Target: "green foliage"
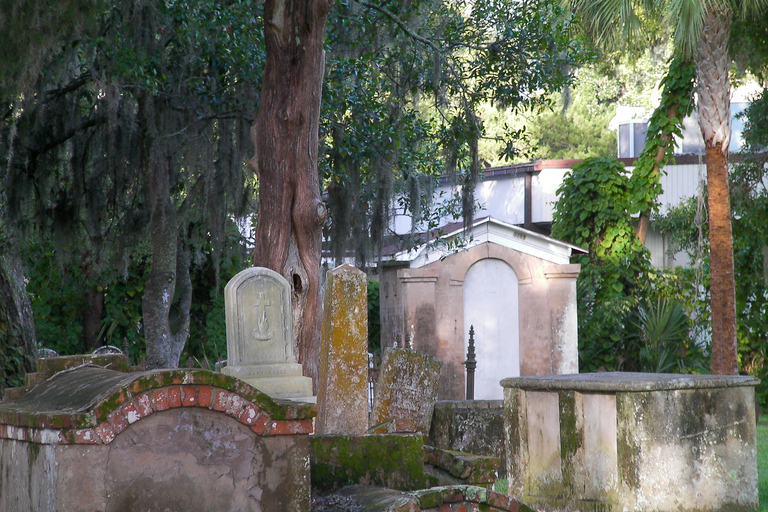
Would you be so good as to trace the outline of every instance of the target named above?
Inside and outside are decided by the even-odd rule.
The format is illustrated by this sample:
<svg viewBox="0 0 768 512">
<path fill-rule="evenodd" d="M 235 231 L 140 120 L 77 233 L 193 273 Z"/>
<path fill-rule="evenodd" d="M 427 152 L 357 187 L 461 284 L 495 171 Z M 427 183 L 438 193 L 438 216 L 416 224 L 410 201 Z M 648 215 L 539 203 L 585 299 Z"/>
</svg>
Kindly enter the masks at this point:
<svg viewBox="0 0 768 512">
<path fill-rule="evenodd" d="M 92 23 L 103 7 L 101 0 L 76 0 L 64 2 L 51 2 L 44 0 L 7 0 L 0 3 L 0 95 L 26 93 L 37 79 L 50 53 L 54 52 L 60 46 L 80 36 L 84 28 Z"/>
<path fill-rule="evenodd" d="M 475 202 L 471 191 L 479 175 L 479 141 L 488 135 L 480 111 L 489 104 L 515 110 L 548 103 L 546 92 L 560 89 L 572 80 L 570 69 L 589 57 L 582 42 L 569 33 L 571 18 L 558 3 L 550 0 L 527 0 L 520 2 L 485 0 L 464 5 L 438 0 L 403 1 L 394 0 L 382 3 L 357 1 L 336 3 L 329 19 L 327 39 L 329 50 L 323 101 L 322 131 L 326 160 L 321 163 L 332 223 L 328 231 L 337 261 L 352 251 L 361 267 L 378 255 L 389 232 L 388 222 L 393 197 L 401 197 L 398 213 L 411 216 L 415 230 L 423 230 L 422 220 L 430 216 L 432 191 L 437 177 L 447 171 L 462 189 L 461 210 L 465 220 L 470 218 Z M 507 154 L 515 153 L 520 130 L 504 129 L 492 135 Z"/>
<path fill-rule="evenodd" d="M 648 48 L 639 48 L 631 54 L 603 52 L 598 57 L 574 71 L 574 83 L 553 95 L 550 109 L 540 113 L 535 111 L 517 116 L 507 113 L 510 125 L 518 129 L 525 127 L 525 140 L 520 144 L 521 154 L 517 161 L 529 159 L 561 159 L 599 157 L 608 157 L 616 155 L 616 131 L 608 128 L 620 105 L 630 105 L 652 111 L 658 102 L 658 84 L 664 77 L 667 67 L 665 63 L 669 50 L 666 44 L 657 44 Z M 486 147 L 481 156 L 495 165 L 506 163 L 489 156 L 490 149 Z M 502 123 L 485 113 L 483 119 L 491 119 L 494 133 L 498 132 Z"/>
<path fill-rule="evenodd" d="M 139 363 L 146 353 L 146 349 L 142 324 L 142 296 L 146 279 L 149 269 L 148 260 L 149 256 L 145 250 L 143 254 L 139 253 L 133 258 L 133 262 L 125 276 L 119 277 L 114 279 L 104 287 L 104 312 L 102 317 L 100 339 L 104 345 L 112 345 L 123 349 L 127 346 L 130 360 L 134 363 Z"/>
<path fill-rule="evenodd" d="M 680 305 L 679 275 L 651 268 L 648 252 L 638 240 L 630 213 L 633 208 L 631 183 L 621 162 L 615 159 L 591 158 L 576 165 L 567 173 L 558 194 L 552 232 L 553 236 L 587 248 L 590 254 L 576 257 L 582 268 L 577 282 L 580 370 L 593 371 L 599 369 L 633 371 L 682 371 L 701 370 L 702 353 L 688 335 L 688 318 Z"/>
<path fill-rule="evenodd" d="M 766 165 L 768 158 L 765 153 L 759 153 L 768 140 L 768 111 L 765 91 L 746 111 L 747 121 L 745 125 L 745 148 L 751 154 L 745 160 L 733 166 L 731 174 L 731 201 L 734 218 L 732 222 L 734 253 L 734 266 L 736 286 L 737 334 L 740 369 L 744 372 L 761 378 L 762 382 L 755 391 L 764 406 L 768 408 L 768 194 L 765 189 Z"/>
<path fill-rule="evenodd" d="M 6 324 L 0 324 L 0 394 L 5 388 L 20 387 L 24 385 L 24 377 L 28 370 L 32 365 L 31 356 L 20 346 L 13 341 L 15 335 L 12 330 Z"/>
<path fill-rule="evenodd" d="M 216 362 L 226 359 L 227 355 L 225 312 L 224 303 L 224 288 L 231 278 L 236 274 L 250 265 L 250 256 L 235 227 L 230 226 L 226 242 L 225 258 L 220 261 L 218 275 L 215 262 L 212 256 L 212 246 L 210 239 L 200 247 L 197 257 L 200 261 L 192 274 L 193 286 L 194 290 L 191 311 L 190 337 L 182 357 L 182 362 L 191 359 L 197 366 L 213 369 Z"/>
<path fill-rule="evenodd" d="M 38 342 L 40 346 L 51 348 L 62 354 L 84 353 L 82 313 L 85 302 L 85 285 L 82 274 L 76 265 L 67 265 L 58 260 L 49 244 L 30 246 L 28 261 L 28 280 L 27 289 L 30 294 L 35 321 Z"/>
<path fill-rule="evenodd" d="M 729 48 L 737 67 L 740 71 L 750 73 L 758 79 L 763 86 L 768 85 L 768 24 L 764 15 L 760 16 L 735 17 L 731 30 L 731 38 Z"/>
<path fill-rule="evenodd" d="M 264 59 L 261 5 L 252 0 L 165 0 L 158 2 L 100 2 L 95 19 L 76 36 L 49 51 L 41 75 L 32 92 L 4 98 L 17 115 L 2 117 L 0 148 L 5 165 L 3 213 L 18 234 L 41 245 L 30 248 L 29 267 L 34 310 L 41 341 L 63 353 L 84 352 L 84 314 L 89 306 L 85 294 L 103 294 L 104 312 L 98 342 L 130 347 L 131 358 L 137 363 L 145 353 L 141 308 L 151 253 L 160 244 L 148 244 L 150 212 L 154 197 L 169 202 L 164 214 L 171 249 L 176 243 L 183 254 L 194 253 L 191 264 L 195 277 L 193 288 L 205 290 L 202 297 L 196 297 L 196 319 L 210 320 L 211 327 L 195 325 L 192 331 L 216 337 L 219 350 L 202 341 L 208 352 L 223 352 L 220 306 L 198 310 L 215 301 L 229 251 L 242 252 L 241 242 L 226 239 L 233 218 L 252 212 L 253 182 L 244 160 L 250 150 L 249 130 L 256 106 Z M 179 332 L 181 299 L 175 296 L 170 329 Z M 185 274 L 183 263 L 174 270 L 177 277 Z M 81 1 L 72 7 L 93 3 Z"/>
<path fill-rule="evenodd" d="M 630 369 L 639 359 L 639 345 L 632 342 L 634 333 L 628 319 L 633 310 L 638 307 L 643 292 L 648 289 L 650 268 L 648 253 L 636 238 L 630 215 L 630 182 L 622 163 L 615 159 L 603 158 L 589 158 L 574 166 L 566 175 L 558 193 L 558 200 L 555 207 L 552 236 L 589 249 L 589 254 L 576 258 L 582 269 L 577 283 L 578 301 L 580 368 L 585 371 L 601 368 L 612 370 Z"/>
<path fill-rule="evenodd" d="M 26 261 L 30 264 L 27 287 L 31 295 L 39 343 L 62 354 L 77 354 L 86 352 L 82 318 L 87 288 L 94 284 L 103 292 L 104 308 L 99 336 L 101 344 L 117 346 L 122 349 L 127 345 L 130 359 L 135 365 L 145 357 L 146 351 L 142 320 L 142 296 L 149 267 L 149 252 L 146 246 L 137 246 L 124 275 L 109 278 L 110 273 L 98 276 L 91 282 L 86 280 L 80 267 L 59 260 L 49 246 L 36 244 L 29 247 Z M 196 258 L 198 262 L 192 271 L 193 297 L 191 315 L 190 338 L 185 348 L 184 359 L 190 358 L 199 365 L 211 368 L 215 362 L 226 358 L 226 336 L 223 289 L 230 278 L 249 264 L 248 256 L 238 234 L 232 232 L 228 239 L 227 258 L 219 262 L 219 276 L 213 259 L 211 239 L 201 248 Z M 173 307 L 173 314 L 178 315 L 178 309 Z M 178 297 L 174 297 L 174 303 L 178 303 Z"/>
<path fill-rule="evenodd" d="M 670 207 L 664 215 L 657 215 L 652 218 L 654 228 L 664 235 L 672 248 L 672 252 L 683 251 L 695 257 L 699 247 L 699 242 L 708 240 L 708 230 L 707 225 L 696 221 L 700 200 L 696 197 L 689 197 L 681 201 L 678 205 Z M 701 198 L 703 207 L 706 198 Z M 698 224 L 702 224 L 700 233 Z"/>
<path fill-rule="evenodd" d="M 768 90 L 764 89 L 759 95 L 753 99 L 745 111 L 739 114 L 744 123 L 744 129 L 743 134 L 745 146 L 743 149 L 750 153 L 755 153 L 764 152 L 768 146 L 768 126 L 765 121 L 768 121 Z M 752 181 L 754 182 L 754 175 Z"/>
<path fill-rule="evenodd" d="M 761 378 L 763 382 L 756 388 L 756 395 L 763 406 L 768 406 L 767 364 L 768 316 L 768 262 L 765 257 L 768 253 L 768 197 L 763 186 L 765 175 L 765 155 L 753 152 L 763 146 L 767 116 L 762 98 L 746 112 L 745 149 L 752 154 L 744 160 L 733 165 L 730 178 L 736 295 L 738 352 L 741 371 Z M 690 198 L 654 221 L 654 225 L 678 248 L 686 252 L 694 268 L 682 269 L 681 290 L 685 290 L 687 308 L 692 311 L 693 326 L 708 343 L 710 336 L 707 325 L 710 317 L 709 300 L 709 266 L 707 225 L 698 230 L 697 212 L 699 203 L 706 201 L 706 197 Z"/>
<path fill-rule="evenodd" d="M 552 232 L 554 236 L 588 249 L 589 254 L 579 258 L 582 268 L 577 285 L 579 297 L 579 332 L 581 368 L 585 370 L 601 368 L 611 369 L 686 370 L 699 364 L 700 352 L 687 336 L 680 336 L 678 341 L 661 341 L 652 330 L 686 321 L 683 310 L 670 306 L 665 302 L 654 302 L 670 292 L 666 282 L 676 277 L 652 268 L 647 251 L 637 237 L 632 214 L 654 211 L 661 189 L 659 167 L 667 163 L 673 152 L 673 138 L 681 134 L 682 120 L 693 108 L 693 88 L 694 66 L 689 62 L 674 58 L 662 83 L 663 89 L 661 102 L 652 115 L 645 147 L 630 177 L 619 160 L 608 158 L 589 158 L 574 166 L 566 175 L 558 194 Z"/>
<path fill-rule="evenodd" d="M 83 331 L 83 311 L 88 305 L 85 298 L 89 288 L 94 287 L 103 293 L 104 309 L 100 339 L 104 345 L 114 345 L 122 349 L 127 341 L 132 361 L 138 361 L 145 350 L 141 325 L 141 299 L 147 271 L 147 251 L 138 249 L 125 276 L 109 278 L 107 274 L 91 278 L 85 276 L 81 267 L 60 259 L 52 249 L 50 244 L 42 243 L 29 246 L 25 259 L 28 263 L 28 281 L 27 288 L 31 296 L 39 345 L 56 350 L 61 354 L 78 354 L 87 352 Z"/>
<path fill-rule="evenodd" d="M 583 159 L 593 157 L 609 157 L 616 154 L 616 137 L 615 132 L 607 128 L 612 115 L 611 110 L 605 109 L 595 115 L 584 109 L 572 108 L 565 111 L 552 111 L 541 113 L 532 119 L 530 125 L 529 136 L 534 146 L 530 155 L 535 159 Z"/>
<path fill-rule="evenodd" d="M 663 87 L 660 104 L 654 111 L 650 119 L 644 148 L 640 156 L 636 161 L 630 184 L 632 193 L 629 199 L 632 205 L 631 213 L 636 213 L 656 210 L 661 189 L 659 169 L 664 167 L 672 158 L 675 148 L 674 137 L 682 137 L 682 120 L 691 114 L 695 105 L 693 95 L 694 91 L 695 65 L 692 60 L 685 60 L 676 56 L 670 61 L 668 71 L 661 83 Z"/>
<path fill-rule="evenodd" d="M 765 409 L 759 419 L 756 430 L 758 485 L 759 501 L 761 505 L 760 511 L 768 510 L 768 420 Z"/>
<path fill-rule="evenodd" d="M 634 231 L 629 214 L 630 208 L 630 183 L 623 164 L 618 160 L 611 158 L 589 158 L 575 165 L 565 175 L 563 183 L 557 192 L 558 196 L 553 221 L 552 236 L 565 240 L 589 250 L 593 258 L 610 261 L 617 263 L 626 255 L 633 251 L 639 251 L 641 246 L 635 242 Z"/>
<path fill-rule="evenodd" d="M 639 307 L 634 322 L 640 342 L 640 366 L 643 371 L 657 373 L 706 373 L 703 354 L 702 350 L 689 338 L 689 320 L 682 305 L 678 300 L 658 299 L 656 302 Z"/>
</svg>

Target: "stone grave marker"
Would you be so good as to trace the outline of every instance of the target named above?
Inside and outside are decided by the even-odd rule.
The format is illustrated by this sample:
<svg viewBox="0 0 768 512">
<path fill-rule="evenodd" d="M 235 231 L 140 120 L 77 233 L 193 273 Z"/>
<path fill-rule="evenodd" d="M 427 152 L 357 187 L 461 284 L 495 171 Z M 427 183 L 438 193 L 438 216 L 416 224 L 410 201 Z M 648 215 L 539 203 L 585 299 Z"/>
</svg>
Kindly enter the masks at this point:
<svg viewBox="0 0 768 512">
<path fill-rule="evenodd" d="M 391 348 L 386 351 L 382 363 L 374 400 L 371 423 L 372 426 L 382 425 L 375 432 L 419 432 L 425 435 L 429 434 L 432 415 L 437 395 L 442 362 L 434 357 L 416 350 L 400 348 Z"/>
<path fill-rule="evenodd" d="M 222 373 L 238 378 L 274 398 L 287 398 L 313 402 L 311 378 L 302 376 L 302 366 L 297 363 L 294 354 L 290 286 L 286 279 L 272 269 L 251 266 L 234 276 L 225 287 L 225 305 L 228 359 Z"/>
<path fill-rule="evenodd" d="M 324 312 L 319 370 L 318 411 L 315 430 L 319 434 L 366 434 L 368 427 L 368 340 L 367 317 L 367 278 L 364 272 L 347 263 L 327 272 Z"/>
</svg>

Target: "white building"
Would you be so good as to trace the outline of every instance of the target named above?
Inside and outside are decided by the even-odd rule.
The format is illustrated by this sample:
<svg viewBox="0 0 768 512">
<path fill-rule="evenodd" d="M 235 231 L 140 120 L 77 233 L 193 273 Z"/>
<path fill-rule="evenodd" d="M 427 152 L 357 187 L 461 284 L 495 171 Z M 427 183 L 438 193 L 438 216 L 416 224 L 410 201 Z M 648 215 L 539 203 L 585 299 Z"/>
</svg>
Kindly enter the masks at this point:
<svg viewBox="0 0 768 512">
<path fill-rule="evenodd" d="M 481 207 L 475 214 L 476 218 L 488 217 L 545 234 L 550 232 L 557 190 L 561 185 L 566 172 L 580 160 L 544 160 L 535 162 L 485 169 L 475 191 L 475 197 Z M 663 191 L 659 199 L 661 215 L 688 197 L 696 197 L 706 179 L 703 143 L 695 113 L 684 121 L 683 139 L 677 141 L 676 163 L 665 166 L 661 180 Z M 649 112 L 635 107 L 619 107 L 610 127 L 617 130 L 617 155 L 631 172 L 634 161 L 644 146 Z M 646 242 L 654 265 L 659 267 L 686 264 L 687 260 L 684 253 L 672 254 L 665 238 L 651 227 Z M 738 152 L 742 141 L 743 122 L 735 116 L 746 108 L 750 95 L 755 92 L 754 88 L 745 87 L 735 91 L 731 105 L 732 121 L 731 153 Z M 411 217 L 403 214 L 395 216 L 392 227 L 397 234 L 404 234 L 411 231 Z M 447 179 L 442 179 L 434 197 L 450 197 L 458 192 L 458 187 L 451 185 Z M 442 223 L 447 224 L 456 220 L 445 218 Z M 418 226 L 415 231 L 425 231 L 425 226 Z"/>
</svg>

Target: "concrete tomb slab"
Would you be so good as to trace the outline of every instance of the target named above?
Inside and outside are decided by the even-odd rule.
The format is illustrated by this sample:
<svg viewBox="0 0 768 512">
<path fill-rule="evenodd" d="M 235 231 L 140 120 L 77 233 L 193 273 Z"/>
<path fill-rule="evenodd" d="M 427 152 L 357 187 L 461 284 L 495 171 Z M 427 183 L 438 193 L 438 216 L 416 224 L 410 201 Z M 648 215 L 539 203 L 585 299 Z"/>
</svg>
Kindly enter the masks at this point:
<svg viewBox="0 0 768 512">
<path fill-rule="evenodd" d="M 290 285 L 284 277 L 270 269 L 258 267 L 250 267 L 235 275 L 225 287 L 225 306 L 228 356 L 227 366 L 222 369 L 222 373 L 238 378 L 274 398 L 289 398 L 304 402 L 313 400 L 311 378 L 303 376 L 301 365 L 297 363 L 294 354 L 293 327 Z"/>
<path fill-rule="evenodd" d="M 307 512 L 309 508 L 309 438 L 316 406 L 288 401 L 276 401 L 243 382 L 224 375 L 202 370 L 174 370 L 122 373 L 97 367 L 83 367 L 61 372 L 17 400 L 0 403 L 0 490 L 0 510 L 33 510 L 37 512 L 70 512 L 154 510 L 197 512 L 224 510 L 235 512 Z"/>
<path fill-rule="evenodd" d="M 585 374 L 513 378 L 501 380 L 505 389 L 504 408 L 509 494 L 541 511 L 658 512 L 747 512 L 758 507 L 754 386 L 760 381 L 754 377 L 734 376 L 616 373 Z"/>
</svg>

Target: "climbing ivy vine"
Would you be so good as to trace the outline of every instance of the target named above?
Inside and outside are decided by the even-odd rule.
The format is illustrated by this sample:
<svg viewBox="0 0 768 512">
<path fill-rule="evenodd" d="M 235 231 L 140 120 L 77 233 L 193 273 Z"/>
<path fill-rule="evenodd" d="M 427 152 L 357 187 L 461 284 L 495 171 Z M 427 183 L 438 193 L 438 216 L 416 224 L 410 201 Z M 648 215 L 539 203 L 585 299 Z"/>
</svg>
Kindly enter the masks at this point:
<svg viewBox="0 0 768 512">
<path fill-rule="evenodd" d="M 631 175 L 619 160 L 612 158 L 589 158 L 574 166 L 567 174 L 559 191 L 554 215 L 552 235 L 588 249 L 588 254 L 576 258 L 582 267 L 577 285 L 579 298 L 579 345 L 582 371 L 604 368 L 610 370 L 646 370 L 659 367 L 657 354 L 651 354 L 644 332 L 647 322 L 637 321 L 656 316 L 652 310 L 664 298 L 678 299 L 674 275 L 652 267 L 644 241 L 651 212 L 657 209 L 662 167 L 671 161 L 674 148 L 674 137 L 682 134 L 682 121 L 693 109 L 693 94 L 694 66 L 688 61 L 673 59 L 662 82 L 663 90 L 660 105 L 651 116 L 645 147 Z M 690 362 L 695 359 L 698 366 L 701 353 L 689 339 L 678 335 L 673 353 L 680 357 L 669 366 L 681 370 L 691 366 Z M 633 216 L 640 213 L 639 222 Z"/>
<path fill-rule="evenodd" d="M 692 61 L 675 57 L 670 62 L 668 73 L 661 81 L 662 93 L 660 104 L 653 113 L 650 119 L 644 148 L 636 163 L 630 179 L 630 211 L 647 215 L 658 208 L 658 198 L 662 191 L 660 182 L 661 170 L 667 164 L 674 161 L 674 137 L 682 137 L 682 120 L 691 114 L 695 105 L 693 96 L 694 90 L 695 66 Z"/>
<path fill-rule="evenodd" d="M 574 166 L 567 174 L 559 190 L 554 216 L 552 235 L 588 249 L 588 254 L 576 258 L 582 269 L 577 283 L 579 312 L 579 347 L 582 371 L 603 368 L 611 370 L 628 369 L 626 362 L 639 359 L 638 350 L 633 350 L 625 341 L 630 338 L 628 316 L 639 306 L 639 297 L 645 293 L 651 270 L 647 251 L 636 237 L 630 211 L 632 207 L 630 180 L 622 162 L 612 158 L 589 158 Z"/>
</svg>

